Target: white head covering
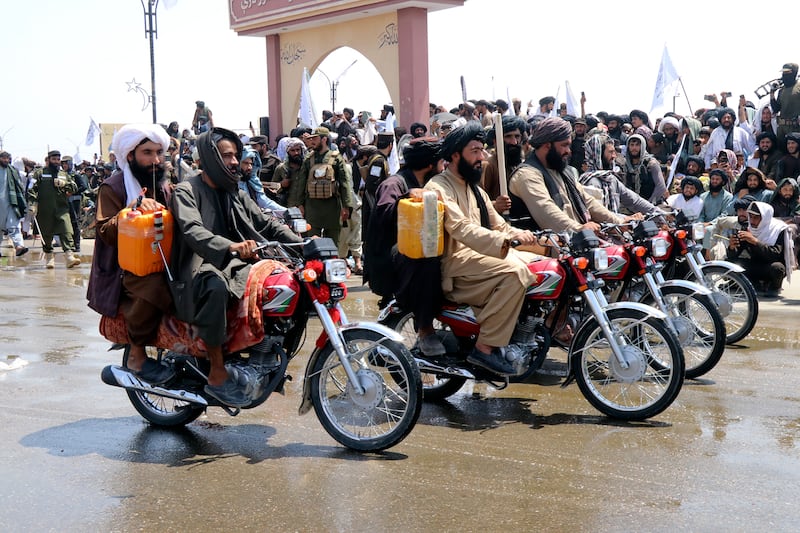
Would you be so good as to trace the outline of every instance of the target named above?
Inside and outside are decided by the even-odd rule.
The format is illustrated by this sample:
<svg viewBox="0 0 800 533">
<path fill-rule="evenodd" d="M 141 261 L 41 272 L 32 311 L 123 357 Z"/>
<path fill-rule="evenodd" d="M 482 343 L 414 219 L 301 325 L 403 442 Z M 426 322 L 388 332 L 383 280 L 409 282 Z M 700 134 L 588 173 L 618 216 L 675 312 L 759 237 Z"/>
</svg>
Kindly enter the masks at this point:
<svg viewBox="0 0 800 533">
<path fill-rule="evenodd" d="M 784 239 L 783 245 L 784 253 L 784 263 L 786 267 L 786 273 L 787 281 L 791 281 L 791 272 L 794 267 L 794 251 L 793 242 L 787 224 L 782 221 L 773 218 L 774 211 L 772 205 L 762 202 L 752 202 L 748 208 L 747 212 L 761 215 L 761 221 L 757 227 L 753 227 L 748 221 L 748 229 L 758 241 L 769 246 L 775 245 L 779 236 L 783 231 Z M 757 205 L 757 209 L 752 208 Z"/>
<path fill-rule="evenodd" d="M 144 124 L 128 124 L 119 129 L 113 137 L 111 148 L 117 157 L 117 163 L 123 172 L 126 195 L 126 205 L 130 205 L 141 193 L 141 186 L 139 182 L 133 175 L 127 158 L 129 153 L 135 149 L 140 143 L 146 139 L 160 144 L 165 152 L 169 149 L 169 137 L 165 129 L 158 124 Z"/>
</svg>

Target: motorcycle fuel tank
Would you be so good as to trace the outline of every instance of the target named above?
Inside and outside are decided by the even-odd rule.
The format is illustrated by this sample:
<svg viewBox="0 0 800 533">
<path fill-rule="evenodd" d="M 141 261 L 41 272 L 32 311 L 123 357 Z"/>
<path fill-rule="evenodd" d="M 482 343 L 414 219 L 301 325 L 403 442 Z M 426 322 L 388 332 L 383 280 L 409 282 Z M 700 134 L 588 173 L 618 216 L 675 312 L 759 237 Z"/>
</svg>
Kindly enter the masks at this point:
<svg viewBox="0 0 800 533">
<path fill-rule="evenodd" d="M 536 300 L 543 300 L 554 299 L 559 297 L 565 284 L 566 272 L 557 259 L 546 259 L 537 261 L 528 264 L 528 268 L 534 276 L 534 280 L 530 287 L 526 290 L 526 297 Z"/>
<path fill-rule="evenodd" d="M 608 257 L 608 268 L 596 272 L 596 277 L 601 277 L 606 280 L 619 280 L 623 279 L 629 266 L 628 255 L 623 245 L 612 245 L 605 247 Z"/>
<path fill-rule="evenodd" d="M 299 298 L 300 287 L 299 282 L 291 272 L 281 269 L 274 272 L 265 279 L 263 286 L 263 296 L 262 305 L 263 315 L 276 317 L 291 316 L 294 312 L 298 302 Z"/>
</svg>

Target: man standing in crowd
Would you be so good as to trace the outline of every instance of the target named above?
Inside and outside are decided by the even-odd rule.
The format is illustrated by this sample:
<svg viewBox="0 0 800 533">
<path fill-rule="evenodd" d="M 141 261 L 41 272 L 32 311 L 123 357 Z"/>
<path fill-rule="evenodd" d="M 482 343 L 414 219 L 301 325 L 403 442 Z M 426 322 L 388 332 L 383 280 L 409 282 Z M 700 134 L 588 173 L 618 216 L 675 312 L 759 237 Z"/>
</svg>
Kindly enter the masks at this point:
<svg viewBox="0 0 800 533">
<path fill-rule="evenodd" d="M 317 127 L 310 136 L 308 142 L 312 151 L 305 159 L 296 180 L 296 187 L 290 188 L 289 206 L 299 206 L 311 227 L 311 235 L 329 237 L 338 245 L 341 223 L 348 219 L 352 206 L 352 192 L 351 179 L 343 159 L 339 153 L 329 149 L 330 131 L 323 127 Z"/>
<path fill-rule="evenodd" d="M 271 182 L 276 168 L 282 161 L 269 149 L 269 137 L 262 135 L 258 135 L 250 138 L 249 144 L 258 154 L 258 158 L 253 161 L 255 173 L 263 184 Z"/>
<path fill-rule="evenodd" d="M 61 246 L 65 253 L 65 260 L 67 268 L 73 268 L 81 263 L 80 259 L 74 255 L 74 245 L 72 228 L 69 213 L 68 197 L 77 191 L 77 185 L 67 172 L 61 169 L 61 155 L 59 151 L 53 150 L 48 153 L 48 167 L 36 170 L 33 178 L 35 182 L 29 192 L 29 197 L 33 204 L 42 238 L 42 247 L 45 254 L 46 268 L 51 269 L 55 268 L 55 260 L 52 245 L 54 235 L 59 235 Z"/>
<path fill-rule="evenodd" d="M 363 194 L 362 213 L 362 234 L 368 234 L 372 210 L 375 204 L 375 197 L 377 188 L 390 174 L 388 160 L 391 153 L 394 140 L 394 135 L 388 132 L 378 133 L 376 142 L 377 152 L 370 156 L 366 163 L 366 172 L 363 178 L 362 189 Z M 369 267 L 367 264 L 367 277 L 369 274 Z"/>
<path fill-rule="evenodd" d="M 10 152 L 0 150 L 0 230 L 6 231 L 14 246 L 16 257 L 22 256 L 29 251 L 24 244 L 20 228 L 20 220 L 26 212 L 27 206 L 25 194 L 19 174 L 16 168 L 10 164 L 11 160 Z"/>
<path fill-rule="evenodd" d="M 722 108 L 718 114 L 719 126 L 713 130 L 709 139 L 707 146 L 705 158 L 706 168 L 710 168 L 714 159 L 719 152 L 724 149 L 729 149 L 735 151 L 741 151 L 748 156 L 753 154 L 756 146 L 753 137 L 747 131 L 740 127 L 735 125 L 736 115 L 732 109 L 728 108 Z"/>
<path fill-rule="evenodd" d="M 291 190 L 295 186 L 297 177 L 306 155 L 306 145 L 301 139 L 294 137 L 290 137 L 286 144 L 286 159 L 276 167 L 273 176 L 273 182 L 278 182 L 280 187 L 277 194 L 277 202 L 284 206 L 288 205 L 288 200 L 291 195 Z"/>
<path fill-rule="evenodd" d="M 622 161 L 624 168 L 625 178 L 624 182 L 626 186 L 654 205 L 661 203 L 665 200 L 668 194 L 661 168 L 658 160 L 648 153 L 644 137 L 637 133 L 628 137 L 625 154 Z"/>
<path fill-rule="evenodd" d="M 113 137 L 113 147 L 120 157 L 119 163 L 121 170 L 116 172 L 99 186 L 95 220 L 96 234 L 91 273 L 87 292 L 88 306 L 104 316 L 115 317 L 120 312 L 124 317 L 130 344 L 127 368 L 143 380 L 155 385 L 166 382 L 175 374 L 170 368 L 147 356 L 145 347 L 155 341 L 162 316 L 172 307 L 172 298 L 163 272 L 140 276 L 121 270 L 118 260 L 118 233 L 120 212 L 127 207 L 135 207 L 143 213 L 151 213 L 165 208 L 168 182 L 164 177 L 164 154 L 169 146 L 169 136 L 159 124 L 130 124 L 122 127 Z"/>
<path fill-rule="evenodd" d="M 798 68 L 798 64 L 794 63 L 787 63 L 782 66 L 781 77 L 783 87 L 775 97 L 775 88 L 773 88 L 770 94 L 770 103 L 773 111 L 778 114 L 777 122 L 778 126 L 777 138 L 779 145 L 782 145 L 787 134 L 791 132 L 800 132 L 800 83 L 797 82 Z"/>
</svg>

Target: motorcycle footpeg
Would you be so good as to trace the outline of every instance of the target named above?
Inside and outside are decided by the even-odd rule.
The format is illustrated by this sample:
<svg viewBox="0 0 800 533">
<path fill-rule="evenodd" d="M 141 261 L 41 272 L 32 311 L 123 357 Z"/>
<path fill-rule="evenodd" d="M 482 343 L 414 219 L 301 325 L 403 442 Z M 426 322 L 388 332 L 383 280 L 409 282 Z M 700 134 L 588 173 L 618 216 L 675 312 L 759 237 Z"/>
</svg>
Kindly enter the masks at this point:
<svg viewBox="0 0 800 533">
<path fill-rule="evenodd" d="M 281 380 L 278 384 L 275 389 L 275 392 L 277 392 L 282 395 L 285 395 L 285 391 L 284 386 L 287 381 L 291 382 L 292 380 L 292 376 L 287 374 Z"/>
<path fill-rule="evenodd" d="M 416 358 L 416 361 L 419 368 L 420 372 L 432 373 L 452 376 L 461 377 L 474 380 L 475 376 L 466 369 L 449 365 L 446 366 L 437 364 L 428 360 L 420 358 Z"/>
<path fill-rule="evenodd" d="M 101 372 L 101 380 L 108 385 L 120 387 L 129 390 L 141 391 L 146 393 L 201 405 L 207 407 L 208 403 L 203 397 L 191 392 L 183 390 L 169 389 L 162 386 L 151 385 L 137 377 L 134 373 L 127 369 L 117 365 L 108 365 Z"/>
</svg>

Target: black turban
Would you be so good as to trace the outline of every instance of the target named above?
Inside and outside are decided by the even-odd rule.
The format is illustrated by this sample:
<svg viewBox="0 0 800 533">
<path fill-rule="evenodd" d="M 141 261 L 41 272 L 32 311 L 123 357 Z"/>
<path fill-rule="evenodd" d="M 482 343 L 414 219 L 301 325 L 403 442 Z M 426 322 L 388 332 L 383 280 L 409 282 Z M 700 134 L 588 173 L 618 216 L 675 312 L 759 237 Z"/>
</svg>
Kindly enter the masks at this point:
<svg viewBox="0 0 800 533">
<path fill-rule="evenodd" d="M 723 181 L 723 184 L 727 184 L 729 182 L 729 178 L 728 174 L 724 171 L 720 169 L 712 169 L 709 174 L 709 177 L 716 175 L 720 176 Z"/>
<path fill-rule="evenodd" d="M 687 162 L 695 162 L 698 166 L 699 170 L 701 174 L 705 171 L 705 162 L 703 158 L 698 156 L 693 155 L 688 157 Z"/>
<path fill-rule="evenodd" d="M 701 181 L 697 178 L 693 176 L 685 176 L 681 181 L 681 189 L 690 184 L 694 186 L 696 190 L 696 194 L 698 195 L 704 192 L 704 187 Z"/>
<path fill-rule="evenodd" d="M 528 125 L 520 116 L 511 116 L 507 115 L 502 117 L 502 126 L 504 135 L 511 131 L 518 130 L 524 135 L 528 130 Z M 496 129 L 493 127 L 487 131 L 486 142 L 492 147 L 495 143 Z"/>
<path fill-rule="evenodd" d="M 571 138 L 572 128 L 568 122 L 558 117 L 548 117 L 537 124 L 530 138 L 530 143 L 535 149 L 549 142 L 555 142 L 565 140 Z"/>
<path fill-rule="evenodd" d="M 435 137 L 421 137 L 410 141 L 403 150 L 403 156 L 406 166 L 413 170 L 418 170 L 423 169 L 429 165 L 435 165 L 440 157 L 441 142 Z"/>
<path fill-rule="evenodd" d="M 428 130 L 427 126 L 425 124 L 418 122 L 413 122 L 409 128 L 409 132 L 413 135 L 413 132 L 418 128 L 422 128 L 424 132 L 427 132 Z"/>
<path fill-rule="evenodd" d="M 483 143 L 485 140 L 485 135 L 482 127 L 480 123 L 476 121 L 470 121 L 465 124 L 453 130 L 446 136 L 442 142 L 440 156 L 447 161 L 452 161 L 452 155 L 463 150 L 469 142 L 475 140 Z"/>
<path fill-rule="evenodd" d="M 547 96 L 542 98 L 539 100 L 539 105 L 542 106 L 552 103 L 555 103 L 555 98 L 551 96 Z"/>
<path fill-rule="evenodd" d="M 239 137 L 232 131 L 218 127 L 214 128 L 199 135 L 196 141 L 199 157 L 203 170 L 217 187 L 232 194 L 236 192 L 238 188 L 239 176 L 231 172 L 226 166 L 223 161 L 217 145 L 221 140 L 226 139 L 232 141 L 237 149 L 236 159 L 241 160 L 243 145 Z"/>
<path fill-rule="evenodd" d="M 743 209 L 747 209 L 752 202 L 756 201 L 756 198 L 753 196 L 748 194 L 740 198 L 734 199 L 733 206 L 734 210 Z"/>
</svg>

